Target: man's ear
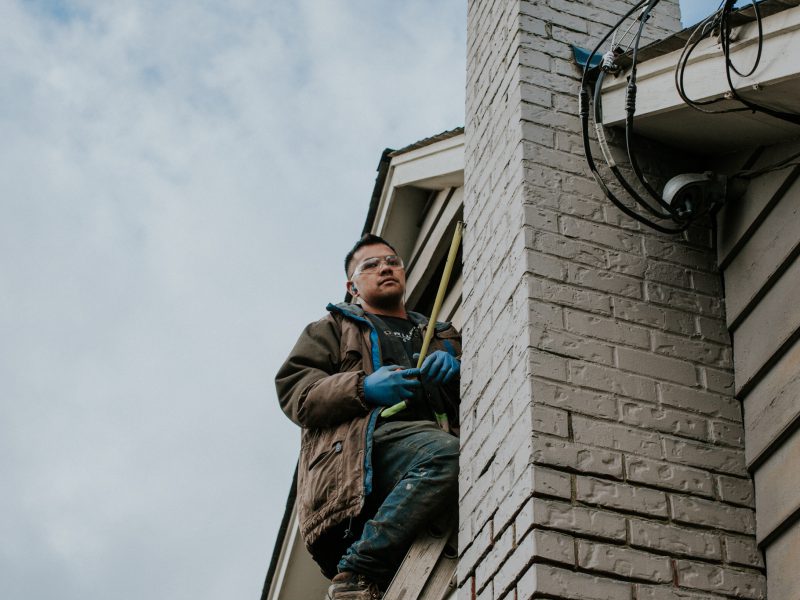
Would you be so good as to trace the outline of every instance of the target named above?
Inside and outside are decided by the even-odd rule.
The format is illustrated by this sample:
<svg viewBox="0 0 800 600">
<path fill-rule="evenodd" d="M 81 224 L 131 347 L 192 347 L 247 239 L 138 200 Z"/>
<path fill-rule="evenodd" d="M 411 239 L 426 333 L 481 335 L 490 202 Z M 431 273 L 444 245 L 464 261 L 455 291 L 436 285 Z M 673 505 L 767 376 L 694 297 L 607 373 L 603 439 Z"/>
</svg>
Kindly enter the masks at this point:
<svg viewBox="0 0 800 600">
<path fill-rule="evenodd" d="M 354 282 L 350 281 L 347 283 L 349 293 L 353 296 L 356 296 L 358 292 L 357 288 Z"/>
</svg>

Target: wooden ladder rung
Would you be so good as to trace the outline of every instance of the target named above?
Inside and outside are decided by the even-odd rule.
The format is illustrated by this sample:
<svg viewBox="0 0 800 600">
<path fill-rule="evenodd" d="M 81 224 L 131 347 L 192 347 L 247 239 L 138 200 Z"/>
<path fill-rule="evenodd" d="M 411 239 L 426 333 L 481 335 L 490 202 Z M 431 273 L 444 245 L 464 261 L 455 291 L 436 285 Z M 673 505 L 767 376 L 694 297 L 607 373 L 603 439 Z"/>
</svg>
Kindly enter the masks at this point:
<svg viewBox="0 0 800 600">
<path fill-rule="evenodd" d="M 457 529 L 455 525 L 449 525 L 444 531 L 423 533 L 413 543 L 385 594 L 383 600 L 444 600 L 454 589 L 454 579 L 457 561 Z"/>
</svg>

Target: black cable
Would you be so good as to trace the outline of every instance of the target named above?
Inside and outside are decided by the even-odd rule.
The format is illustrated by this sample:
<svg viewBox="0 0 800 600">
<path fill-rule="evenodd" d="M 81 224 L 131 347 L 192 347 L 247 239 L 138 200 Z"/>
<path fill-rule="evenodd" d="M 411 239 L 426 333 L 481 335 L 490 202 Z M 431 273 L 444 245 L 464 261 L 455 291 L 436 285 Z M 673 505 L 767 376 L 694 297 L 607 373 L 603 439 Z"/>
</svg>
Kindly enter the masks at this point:
<svg viewBox="0 0 800 600">
<path fill-rule="evenodd" d="M 690 35 L 677 62 L 675 73 L 675 83 L 678 94 L 687 105 L 696 110 L 708 114 L 717 114 L 746 111 L 747 109 L 742 107 L 722 110 L 707 110 L 699 107 L 721 102 L 727 98 L 721 97 L 703 101 L 690 99 L 685 90 L 684 80 L 686 67 L 694 51 L 710 32 L 719 27 L 721 20 L 721 8 L 698 24 Z"/>
<path fill-rule="evenodd" d="M 689 226 L 689 221 L 677 227 L 665 227 L 639 214 L 624 204 L 610 189 L 599 172 L 592 153 L 589 134 L 590 95 L 588 84 L 588 78 L 590 71 L 589 65 L 610 36 L 637 10 L 641 8 L 649 0 L 641 0 L 632 7 L 600 41 L 588 57 L 584 66 L 579 95 L 579 113 L 581 120 L 583 144 L 588 166 L 596 182 L 606 196 L 618 209 L 631 218 L 651 228 L 663 233 L 679 233 L 683 231 Z M 645 202 L 638 194 L 632 194 L 634 200 Z M 601 124 L 597 131 L 601 131 Z"/>
<path fill-rule="evenodd" d="M 671 218 L 670 213 L 664 214 L 655 209 L 647 202 L 642 199 L 638 193 L 623 175 L 607 148 L 607 142 L 600 136 L 604 136 L 602 129 L 602 110 L 601 89 L 606 73 L 602 69 L 597 78 L 594 95 L 592 96 L 593 116 L 602 150 L 607 162 L 609 169 L 620 184 L 631 197 L 634 201 L 656 217 L 667 219 Z"/>
<path fill-rule="evenodd" d="M 800 115 L 774 109 L 748 100 L 740 95 L 733 84 L 731 72 L 735 73 L 741 77 L 750 77 L 760 65 L 763 49 L 763 25 L 761 12 L 757 0 L 750 2 L 756 18 L 758 33 L 758 43 L 756 57 L 751 68 L 745 75 L 733 63 L 730 56 L 732 27 L 731 18 L 736 0 L 723 0 L 717 10 L 697 25 L 687 41 L 676 66 L 675 75 L 676 88 L 682 100 L 691 108 L 707 114 L 719 114 L 748 111 L 759 112 L 800 125 Z M 744 106 L 719 110 L 707 110 L 699 107 L 718 103 L 730 98 L 724 96 L 703 101 L 690 99 L 686 93 L 684 78 L 687 65 L 692 54 L 701 41 L 714 31 L 718 31 L 725 61 L 725 71 L 731 98 Z"/>
<path fill-rule="evenodd" d="M 686 68 L 693 52 L 702 41 L 711 33 L 722 30 L 722 19 L 725 0 L 723 0 L 717 10 L 695 26 L 685 45 L 677 62 L 675 73 L 675 86 L 680 97 L 689 107 L 706 114 L 722 114 L 749 111 L 748 107 L 740 107 L 717 110 L 707 110 L 701 107 L 721 102 L 729 99 L 724 96 L 707 100 L 692 100 L 685 91 L 685 84 L 684 80 Z M 761 46 L 761 39 L 759 45 L 758 59 L 760 62 Z M 757 61 L 750 74 L 754 71 L 758 63 Z"/>
<path fill-rule="evenodd" d="M 797 152 L 773 164 L 756 169 L 742 171 L 736 174 L 737 177 L 748 178 L 752 178 L 771 172 L 795 166 L 799 163 L 790 162 L 800 157 L 800 152 Z"/>
<path fill-rule="evenodd" d="M 746 74 L 737 69 L 731 58 L 731 41 L 732 25 L 731 21 L 735 0 L 723 0 L 717 10 L 697 25 L 685 44 L 675 69 L 675 82 L 677 91 L 684 102 L 693 109 L 708 114 L 718 114 L 747 111 L 766 112 L 765 113 L 797 124 L 799 115 L 777 111 L 750 102 L 738 95 L 732 83 L 731 70 L 741 77 L 753 76 L 760 63 L 763 52 L 763 21 L 758 2 L 754 0 L 751 4 L 757 24 L 758 34 L 756 57 L 751 68 Z M 720 42 L 722 46 L 726 67 L 726 75 L 732 98 L 746 106 L 719 110 L 707 110 L 701 107 L 727 100 L 725 96 L 703 101 L 689 99 L 685 91 L 684 76 L 687 65 L 692 53 L 703 39 L 715 30 L 719 32 Z M 750 179 L 766 173 L 795 166 L 791 161 L 800 157 L 798 153 L 775 163 L 753 170 L 742 171 L 735 176 Z"/>
<path fill-rule="evenodd" d="M 626 90 L 626 110 L 625 131 L 626 147 L 628 159 L 635 176 L 646 191 L 655 202 L 668 212 L 665 214 L 654 210 L 650 212 L 661 218 L 669 218 L 682 221 L 673 207 L 662 199 L 661 195 L 652 187 L 646 179 L 638 163 L 634 150 L 634 119 L 636 104 L 638 52 L 645 25 L 650 16 L 651 12 L 659 0 L 650 0 L 642 15 L 639 28 L 633 44 L 632 61 L 628 84 Z"/>
<path fill-rule="evenodd" d="M 750 101 L 740 96 L 733 84 L 731 73 L 732 70 L 738 73 L 732 63 L 730 56 L 730 46 L 731 42 L 730 37 L 732 26 L 730 20 L 730 15 L 736 0 L 726 0 L 722 17 L 723 29 L 721 38 L 726 67 L 725 71 L 730 91 L 734 99 L 735 99 L 745 106 L 754 111 L 763 113 L 778 119 L 800 125 L 800 114 L 790 113 L 770 108 Z M 760 26 L 759 26 L 759 37 L 764 36 Z M 756 7 L 756 13 L 760 22 L 760 13 Z M 755 0 L 752 5 L 756 6 Z"/>
<path fill-rule="evenodd" d="M 752 67 L 750 71 L 746 74 L 741 73 L 733 64 L 730 60 L 728 61 L 730 66 L 735 73 L 741 77 L 745 78 L 751 76 L 756 70 L 761 60 L 763 45 L 763 29 L 761 13 L 757 1 L 753 0 L 751 3 L 756 17 L 758 32 L 758 37 L 757 54 Z M 728 40 L 728 44 L 730 44 L 730 40 Z"/>
</svg>

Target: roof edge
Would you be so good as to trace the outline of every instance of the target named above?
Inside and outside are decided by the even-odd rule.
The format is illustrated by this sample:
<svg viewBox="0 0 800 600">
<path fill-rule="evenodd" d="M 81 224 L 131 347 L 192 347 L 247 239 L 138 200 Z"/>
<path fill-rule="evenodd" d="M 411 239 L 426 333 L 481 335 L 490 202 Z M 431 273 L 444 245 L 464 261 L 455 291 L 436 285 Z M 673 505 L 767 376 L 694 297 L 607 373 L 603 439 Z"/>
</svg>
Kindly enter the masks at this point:
<svg viewBox="0 0 800 600">
<path fill-rule="evenodd" d="M 387 147 L 382 153 L 380 159 L 377 169 L 377 174 L 364 225 L 362 231 L 362 235 L 370 232 L 374 223 L 383 189 L 389 169 L 391 158 L 394 155 L 395 151 Z"/>
<path fill-rule="evenodd" d="M 446 140 L 464 133 L 465 129 L 463 126 L 460 126 L 423 139 L 397 150 L 393 151 L 389 154 L 390 157 L 394 157 L 404 153 L 424 147 L 440 141 Z"/>
<path fill-rule="evenodd" d="M 297 483 L 297 465 L 296 465 L 290 490 L 289 495 L 287 499 L 286 506 L 282 521 L 276 537 L 275 545 L 273 551 L 261 596 L 261 600 L 267 600 L 274 577 L 277 570 L 278 563 L 284 541 L 287 534 L 296 499 Z"/>
</svg>

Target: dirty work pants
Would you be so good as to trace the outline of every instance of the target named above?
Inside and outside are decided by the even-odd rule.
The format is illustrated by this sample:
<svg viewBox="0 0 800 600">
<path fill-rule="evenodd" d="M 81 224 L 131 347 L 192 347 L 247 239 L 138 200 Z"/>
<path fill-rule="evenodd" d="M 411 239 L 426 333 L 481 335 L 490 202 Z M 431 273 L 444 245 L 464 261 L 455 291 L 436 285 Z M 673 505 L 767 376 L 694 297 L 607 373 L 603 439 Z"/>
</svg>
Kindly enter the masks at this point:
<svg viewBox="0 0 800 600">
<path fill-rule="evenodd" d="M 380 425 L 374 432 L 372 456 L 373 490 L 367 500 L 367 508 L 375 510 L 374 515 L 365 522 L 360 537 L 347 550 L 338 564 L 338 570 L 355 572 L 363 575 L 383 587 L 387 586 L 415 538 L 429 523 L 446 509 L 457 505 L 457 492 L 459 440 L 451 434 L 443 432 L 435 423 L 426 421 L 390 422 Z"/>
</svg>

